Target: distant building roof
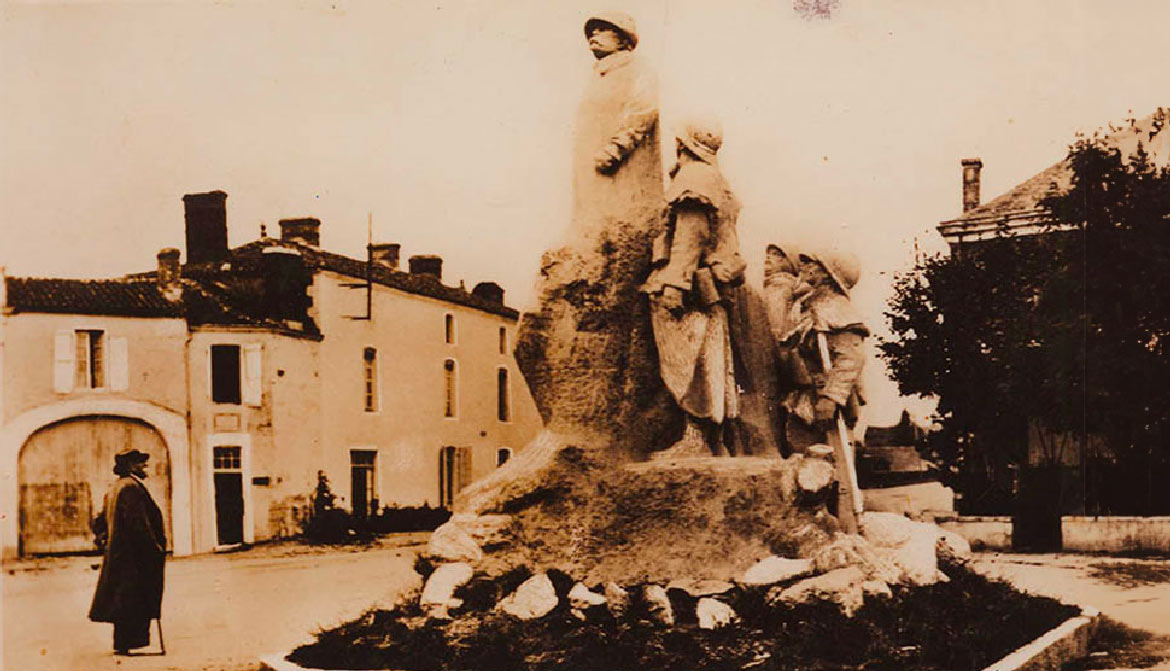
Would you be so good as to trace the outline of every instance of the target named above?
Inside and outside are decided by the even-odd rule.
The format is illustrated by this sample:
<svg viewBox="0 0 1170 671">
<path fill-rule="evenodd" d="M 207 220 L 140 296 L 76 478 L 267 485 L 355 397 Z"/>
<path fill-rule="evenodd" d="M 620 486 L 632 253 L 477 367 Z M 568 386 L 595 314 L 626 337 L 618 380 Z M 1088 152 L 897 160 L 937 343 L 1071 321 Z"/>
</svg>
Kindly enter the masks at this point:
<svg viewBox="0 0 1170 671">
<path fill-rule="evenodd" d="M 517 310 L 473 294 L 462 288 L 446 286 L 438 278 L 428 274 L 407 272 L 394 269 L 379 263 L 369 266 L 375 283 L 405 292 L 448 302 L 515 320 L 520 316 Z M 359 280 L 366 280 L 367 262 L 299 243 L 266 238 L 243 245 L 232 250 L 232 259 L 245 261 L 256 258 L 266 247 L 282 247 L 297 250 L 305 260 L 317 269 L 335 272 Z"/>
<path fill-rule="evenodd" d="M 1065 192 L 1070 188 L 1072 179 L 1072 166 L 1066 158 L 1012 188 L 1003 194 L 964 213 L 960 217 L 940 222 L 938 229 L 944 237 L 953 242 L 966 238 L 977 239 L 994 235 L 1001 227 L 1006 226 L 1018 234 L 1033 234 L 1050 229 L 1047 213 L 1041 206 L 1042 200 L 1047 196 Z M 1155 165 L 1164 166 L 1170 163 L 1170 108 L 1160 108 L 1152 114 L 1140 120 L 1134 119 L 1121 128 L 1112 126 L 1102 139 L 1105 145 L 1116 149 L 1125 157 L 1135 154 L 1140 143 Z"/>
<path fill-rule="evenodd" d="M 94 280 L 5 277 L 6 306 L 14 312 L 57 313 L 161 318 L 180 318 L 184 315 L 182 303 L 167 300 L 157 282 L 136 280 Z"/>
</svg>

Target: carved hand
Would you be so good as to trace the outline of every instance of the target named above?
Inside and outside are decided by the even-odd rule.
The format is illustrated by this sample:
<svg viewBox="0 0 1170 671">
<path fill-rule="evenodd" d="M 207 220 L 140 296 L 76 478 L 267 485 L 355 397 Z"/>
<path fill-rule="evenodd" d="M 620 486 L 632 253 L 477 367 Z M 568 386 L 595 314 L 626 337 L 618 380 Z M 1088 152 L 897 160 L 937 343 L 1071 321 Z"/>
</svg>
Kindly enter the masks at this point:
<svg viewBox="0 0 1170 671">
<path fill-rule="evenodd" d="M 676 287 L 670 286 L 666 286 L 663 290 L 660 305 L 676 316 L 683 311 L 683 294 L 681 290 Z"/>
<path fill-rule="evenodd" d="M 815 407 L 815 416 L 818 421 L 827 422 L 833 420 L 838 406 L 836 402 L 829 398 L 822 397 L 817 400 Z"/>
</svg>

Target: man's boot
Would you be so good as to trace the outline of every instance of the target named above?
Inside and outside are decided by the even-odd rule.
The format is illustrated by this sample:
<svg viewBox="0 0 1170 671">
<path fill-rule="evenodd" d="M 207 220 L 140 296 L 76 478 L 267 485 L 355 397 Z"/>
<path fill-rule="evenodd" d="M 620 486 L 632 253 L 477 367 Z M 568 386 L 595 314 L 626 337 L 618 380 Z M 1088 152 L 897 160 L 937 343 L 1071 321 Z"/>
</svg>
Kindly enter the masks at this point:
<svg viewBox="0 0 1170 671">
<path fill-rule="evenodd" d="M 712 457 L 712 453 L 702 428 L 695 419 L 688 415 L 682 438 L 670 447 L 653 454 L 650 459 L 654 460 L 700 458 Z"/>
</svg>

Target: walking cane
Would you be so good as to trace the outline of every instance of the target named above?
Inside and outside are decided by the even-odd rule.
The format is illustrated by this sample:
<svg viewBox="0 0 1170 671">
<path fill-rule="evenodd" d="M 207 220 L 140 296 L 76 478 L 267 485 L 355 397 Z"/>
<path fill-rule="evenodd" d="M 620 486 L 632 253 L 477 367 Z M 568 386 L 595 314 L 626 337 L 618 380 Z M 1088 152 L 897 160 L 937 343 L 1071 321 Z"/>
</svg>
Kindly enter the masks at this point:
<svg viewBox="0 0 1170 671">
<path fill-rule="evenodd" d="M 157 625 L 159 642 L 161 653 L 165 657 L 166 653 L 165 643 L 163 637 L 163 633 L 161 625 L 161 617 L 155 619 Z"/>
<path fill-rule="evenodd" d="M 853 520 L 847 524 L 846 532 L 852 534 L 858 533 L 857 525 L 863 512 L 862 497 L 859 487 L 854 462 L 852 446 L 849 440 L 848 431 L 841 409 L 837 408 L 834 413 L 837 427 L 839 448 L 839 452 L 836 456 L 844 467 L 845 485 L 847 489 L 851 512 L 853 513 Z M 816 335 L 818 348 L 824 371 L 828 373 L 832 369 L 832 365 L 826 337 L 823 332 L 818 331 Z"/>
</svg>

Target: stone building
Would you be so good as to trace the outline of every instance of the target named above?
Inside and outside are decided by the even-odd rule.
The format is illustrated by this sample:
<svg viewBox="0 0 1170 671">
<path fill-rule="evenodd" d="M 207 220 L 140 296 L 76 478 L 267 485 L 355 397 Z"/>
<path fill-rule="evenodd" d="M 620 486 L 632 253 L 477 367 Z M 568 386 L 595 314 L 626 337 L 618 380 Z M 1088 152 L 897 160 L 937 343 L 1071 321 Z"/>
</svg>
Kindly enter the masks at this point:
<svg viewBox="0 0 1170 671">
<path fill-rule="evenodd" d="M 264 237 L 231 250 L 226 243 L 226 193 L 214 192 L 185 196 L 186 263 L 175 248 L 159 252 L 156 269 L 108 281 L 4 277 L 0 289 L 0 503 L 5 511 L 0 532 L 4 556 L 92 550 L 89 523 L 112 479 L 112 454 L 130 445 L 152 454 L 148 483 L 167 520 L 171 550 L 180 555 L 288 535 L 297 530 L 321 470 L 344 507 L 359 516 L 384 506 L 449 505 L 460 488 L 500 465 L 539 431 L 540 419 L 511 355 L 519 313 L 503 304 L 504 290 L 488 281 L 468 291 L 443 284 L 441 257 L 414 256 L 400 269 L 398 244 L 371 244 L 366 261 L 321 250 L 319 220 L 283 219 L 279 238 Z"/>
</svg>

